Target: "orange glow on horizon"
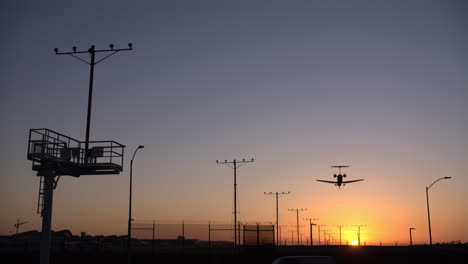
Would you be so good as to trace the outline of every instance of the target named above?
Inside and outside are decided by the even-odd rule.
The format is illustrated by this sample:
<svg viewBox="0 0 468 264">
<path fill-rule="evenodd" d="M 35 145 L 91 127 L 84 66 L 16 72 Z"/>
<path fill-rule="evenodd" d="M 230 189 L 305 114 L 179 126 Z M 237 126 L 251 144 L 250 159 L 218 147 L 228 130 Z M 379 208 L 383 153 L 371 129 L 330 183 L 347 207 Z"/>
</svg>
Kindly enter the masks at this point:
<svg viewBox="0 0 468 264">
<path fill-rule="evenodd" d="M 358 245 L 358 241 L 356 240 L 352 240 L 351 245 L 356 246 Z"/>
</svg>

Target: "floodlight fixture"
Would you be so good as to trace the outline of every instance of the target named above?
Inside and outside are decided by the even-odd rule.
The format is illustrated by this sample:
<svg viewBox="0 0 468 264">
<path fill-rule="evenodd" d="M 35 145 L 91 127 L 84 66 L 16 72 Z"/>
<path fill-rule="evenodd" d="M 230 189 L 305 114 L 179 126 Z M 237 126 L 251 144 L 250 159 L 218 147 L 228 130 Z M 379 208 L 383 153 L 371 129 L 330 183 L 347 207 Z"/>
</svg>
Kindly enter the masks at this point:
<svg viewBox="0 0 468 264">
<path fill-rule="evenodd" d="M 72 48 L 73 52 L 75 52 L 75 54 L 77 49 L 76 46 L 75 46 L 73 47 Z"/>
<path fill-rule="evenodd" d="M 115 45 L 111 44 L 109 45 L 109 46 L 112 51 L 114 46 Z"/>
<path fill-rule="evenodd" d="M 141 149 L 145 147 L 143 145 L 139 145 L 138 148 Z"/>
<path fill-rule="evenodd" d="M 54 48 L 54 51 L 57 55 L 58 53 L 58 48 Z"/>
<path fill-rule="evenodd" d="M 133 45 L 132 43 L 129 43 L 128 46 L 131 50 Z"/>
</svg>

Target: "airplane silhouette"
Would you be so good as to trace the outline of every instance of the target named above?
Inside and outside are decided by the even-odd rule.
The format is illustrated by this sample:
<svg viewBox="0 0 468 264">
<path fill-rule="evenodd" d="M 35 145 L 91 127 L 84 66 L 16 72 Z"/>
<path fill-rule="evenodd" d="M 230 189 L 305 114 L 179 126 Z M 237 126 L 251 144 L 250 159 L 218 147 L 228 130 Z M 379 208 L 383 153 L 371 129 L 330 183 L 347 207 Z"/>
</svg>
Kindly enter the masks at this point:
<svg viewBox="0 0 468 264">
<path fill-rule="evenodd" d="M 341 174 L 341 168 L 345 168 L 350 166 L 346 166 L 340 165 L 338 166 L 331 166 L 331 167 L 340 169 L 339 170 L 339 174 L 334 174 L 333 177 L 337 178 L 337 181 L 333 181 L 319 180 L 317 178 L 317 181 L 322 182 L 334 184 L 336 186 L 341 187 L 341 185 L 345 186 L 345 184 L 350 183 L 361 181 L 365 180 L 363 179 L 354 180 L 348 181 L 343 181 L 343 178 L 346 177 L 346 174 Z"/>
</svg>

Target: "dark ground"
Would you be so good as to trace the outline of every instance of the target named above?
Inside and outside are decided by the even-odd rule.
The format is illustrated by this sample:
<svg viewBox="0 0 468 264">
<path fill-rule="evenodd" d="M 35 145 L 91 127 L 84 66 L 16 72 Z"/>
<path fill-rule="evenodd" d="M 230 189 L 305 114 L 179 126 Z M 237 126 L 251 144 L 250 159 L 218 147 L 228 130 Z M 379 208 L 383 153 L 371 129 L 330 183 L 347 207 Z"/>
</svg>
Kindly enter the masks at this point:
<svg viewBox="0 0 468 264">
<path fill-rule="evenodd" d="M 435 247 L 421 246 L 410 247 L 364 246 L 359 247 L 337 246 L 307 248 L 303 247 L 291 247 L 243 249 L 236 255 L 232 249 L 203 249 L 199 248 L 161 252 L 157 252 L 154 256 L 149 252 L 134 252 L 132 259 L 132 264 L 167 263 L 207 263 L 211 264 L 224 263 L 255 263 L 264 264 L 271 263 L 275 258 L 283 256 L 314 255 L 333 256 L 337 264 L 354 263 L 359 264 L 376 263 L 422 263 L 426 264 L 437 263 L 468 263 L 468 246 L 451 246 Z M 53 253 L 51 257 L 51 264 L 62 263 L 85 263 L 89 264 L 100 263 L 108 263 L 123 264 L 128 262 L 126 253 L 94 251 L 95 252 L 71 252 Z M 2 263 L 39 263 L 39 253 L 11 252 L 2 251 Z"/>
</svg>

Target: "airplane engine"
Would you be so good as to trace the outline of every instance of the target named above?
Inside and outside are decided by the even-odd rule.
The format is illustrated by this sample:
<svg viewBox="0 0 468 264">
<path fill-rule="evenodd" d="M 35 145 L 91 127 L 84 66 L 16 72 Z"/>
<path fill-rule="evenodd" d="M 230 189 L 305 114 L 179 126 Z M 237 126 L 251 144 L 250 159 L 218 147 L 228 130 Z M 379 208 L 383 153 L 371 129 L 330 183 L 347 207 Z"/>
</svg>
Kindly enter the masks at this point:
<svg viewBox="0 0 468 264">
<path fill-rule="evenodd" d="M 343 174 L 343 177 L 346 177 L 346 174 Z"/>
<path fill-rule="evenodd" d="M 332 176 L 336 178 L 338 176 L 335 174 Z"/>
</svg>

